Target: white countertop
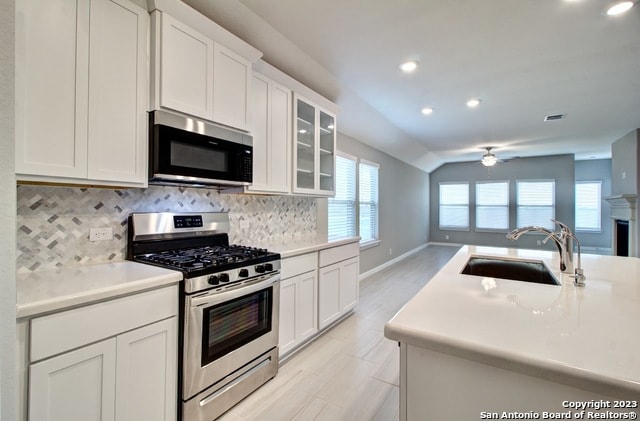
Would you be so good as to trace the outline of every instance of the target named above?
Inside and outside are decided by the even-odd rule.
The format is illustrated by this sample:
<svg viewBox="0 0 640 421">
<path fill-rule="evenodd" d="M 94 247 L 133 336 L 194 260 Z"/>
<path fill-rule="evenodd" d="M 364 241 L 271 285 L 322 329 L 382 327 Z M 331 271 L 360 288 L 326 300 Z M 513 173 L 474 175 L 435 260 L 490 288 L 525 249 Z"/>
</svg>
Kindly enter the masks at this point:
<svg viewBox="0 0 640 421">
<path fill-rule="evenodd" d="M 149 265 L 126 261 L 118 261 L 109 263 L 63 268 L 56 270 L 17 274 L 17 295 L 16 318 L 30 317 L 49 312 L 62 310 L 69 307 L 88 304 L 124 295 L 164 286 L 176 283 L 183 279 L 182 273 Z"/>
<path fill-rule="evenodd" d="M 438 351 L 598 392 L 617 392 L 638 397 L 640 392 L 640 259 L 597 255 L 582 255 L 582 264 L 587 278 L 585 287 L 576 287 L 569 276 L 559 273 L 558 252 L 472 246 L 464 246 L 413 299 L 409 301 L 385 327 L 385 336 L 397 341 Z M 543 260 L 562 283 L 562 287 L 460 274 L 470 255 L 501 256 Z"/>
<path fill-rule="evenodd" d="M 283 259 L 303 254 L 325 249 L 339 246 L 356 242 L 359 242 L 360 237 L 353 237 L 351 238 L 343 239 L 334 241 L 310 240 L 295 241 L 286 243 L 267 243 L 258 245 L 259 247 L 263 247 L 273 252 L 279 253 Z"/>
</svg>

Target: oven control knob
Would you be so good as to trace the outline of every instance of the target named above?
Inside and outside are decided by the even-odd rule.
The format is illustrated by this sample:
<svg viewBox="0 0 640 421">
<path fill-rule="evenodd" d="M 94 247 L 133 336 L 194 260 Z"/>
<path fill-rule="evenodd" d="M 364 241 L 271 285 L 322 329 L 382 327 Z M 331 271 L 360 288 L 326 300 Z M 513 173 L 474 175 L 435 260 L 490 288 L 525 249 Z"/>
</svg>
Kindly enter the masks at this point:
<svg viewBox="0 0 640 421">
<path fill-rule="evenodd" d="M 256 265 L 255 268 L 255 272 L 260 273 L 264 273 L 266 270 L 265 265 Z"/>
<path fill-rule="evenodd" d="M 269 272 L 274 270 L 273 268 L 273 264 L 271 263 L 267 263 L 264 265 L 265 271 Z"/>
<path fill-rule="evenodd" d="M 244 268 L 245 269 L 240 269 L 239 273 L 238 271 L 238 276 L 241 277 L 248 277 L 249 275 L 248 269 Z"/>
<path fill-rule="evenodd" d="M 225 283 L 229 282 L 230 279 L 228 274 L 226 273 L 222 273 L 219 275 L 220 281 L 221 282 Z"/>
<path fill-rule="evenodd" d="M 220 283 L 220 279 L 219 276 L 215 275 L 213 275 L 208 278 L 208 283 L 211 285 L 217 285 Z"/>
</svg>

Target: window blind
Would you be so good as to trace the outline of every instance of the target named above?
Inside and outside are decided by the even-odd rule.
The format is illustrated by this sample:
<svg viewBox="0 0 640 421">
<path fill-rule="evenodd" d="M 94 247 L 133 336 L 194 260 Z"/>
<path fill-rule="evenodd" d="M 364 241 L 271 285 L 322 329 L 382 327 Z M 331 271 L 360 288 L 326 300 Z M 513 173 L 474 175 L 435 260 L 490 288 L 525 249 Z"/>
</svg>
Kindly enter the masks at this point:
<svg viewBox="0 0 640 421">
<path fill-rule="evenodd" d="M 480 182 L 476 184 L 476 228 L 481 229 L 486 229 L 507 230 L 509 227 L 509 182 Z"/>
<path fill-rule="evenodd" d="M 517 193 L 516 192 L 517 215 L 517 227 L 529 226 L 532 225 L 544 227 L 553 230 L 556 225 L 550 220 L 555 218 L 555 181 L 551 180 L 543 180 L 541 181 L 516 181 Z"/>
<path fill-rule="evenodd" d="M 361 238 L 361 243 L 371 242 L 378 239 L 378 179 L 379 165 L 374 163 L 361 160 L 359 164 L 358 186 L 359 202 L 359 234 Z"/>
<path fill-rule="evenodd" d="M 328 237 L 329 241 L 357 236 L 356 235 L 356 159 L 341 155 L 336 155 L 336 189 L 335 196 L 328 199 Z"/>
<path fill-rule="evenodd" d="M 602 181 L 578 181 L 575 187 L 575 226 L 576 230 L 585 231 L 601 231 L 601 189 Z"/>
<path fill-rule="evenodd" d="M 448 228 L 465 229 L 469 227 L 469 183 L 441 183 L 439 186 L 439 228 Z"/>
</svg>

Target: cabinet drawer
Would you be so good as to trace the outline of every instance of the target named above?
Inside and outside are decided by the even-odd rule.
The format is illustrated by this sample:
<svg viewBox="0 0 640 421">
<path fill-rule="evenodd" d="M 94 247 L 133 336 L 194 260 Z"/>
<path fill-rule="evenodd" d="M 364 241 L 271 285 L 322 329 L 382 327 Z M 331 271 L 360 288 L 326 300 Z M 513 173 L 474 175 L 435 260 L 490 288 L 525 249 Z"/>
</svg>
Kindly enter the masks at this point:
<svg viewBox="0 0 640 421">
<path fill-rule="evenodd" d="M 177 286 L 172 286 L 129 296 L 36 318 L 31 321 L 31 342 L 30 358 L 32 362 L 94 342 L 167 318 L 177 315 L 178 311 L 178 293 Z"/>
<path fill-rule="evenodd" d="M 321 250 L 319 254 L 319 267 L 324 267 L 359 255 L 359 243 L 357 242 L 352 243 L 327 249 Z"/>
<path fill-rule="evenodd" d="M 309 253 L 281 260 L 281 275 L 282 279 L 286 279 L 290 277 L 310 271 L 315 270 L 318 264 L 316 252 Z"/>
</svg>

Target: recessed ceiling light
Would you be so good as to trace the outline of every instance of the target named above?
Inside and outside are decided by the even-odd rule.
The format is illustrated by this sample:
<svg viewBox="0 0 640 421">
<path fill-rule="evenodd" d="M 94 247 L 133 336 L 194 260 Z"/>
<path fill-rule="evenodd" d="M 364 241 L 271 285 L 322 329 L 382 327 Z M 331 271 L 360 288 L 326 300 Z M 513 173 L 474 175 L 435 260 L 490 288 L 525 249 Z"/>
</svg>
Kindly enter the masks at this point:
<svg viewBox="0 0 640 421">
<path fill-rule="evenodd" d="M 479 99 L 471 99 L 466 102 L 468 103 L 466 103 L 469 108 L 474 108 L 478 106 L 480 104 L 481 100 Z"/>
<path fill-rule="evenodd" d="M 606 14 L 610 16 L 613 16 L 621 14 L 627 11 L 633 7 L 634 3 L 633 1 L 619 1 L 613 4 L 607 9 Z"/>
<path fill-rule="evenodd" d="M 430 115 L 434 112 L 434 108 L 430 107 L 424 107 L 426 108 L 422 108 L 421 113 L 424 115 Z"/>
<path fill-rule="evenodd" d="M 406 73 L 410 73 L 416 70 L 418 65 L 419 64 L 415 61 L 408 61 L 401 64 L 400 67 L 401 70 Z"/>
</svg>

